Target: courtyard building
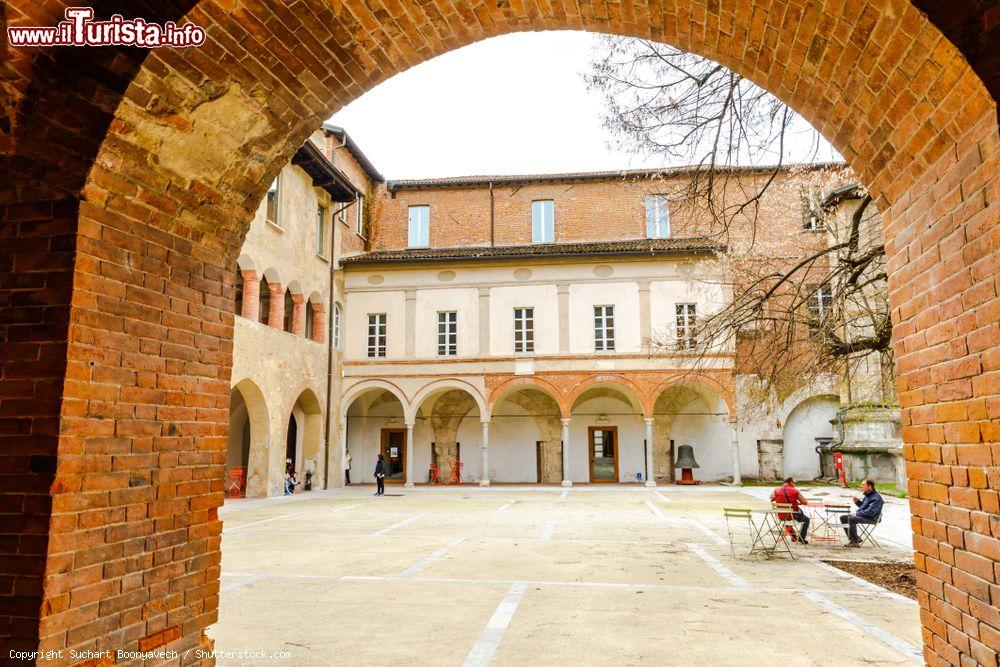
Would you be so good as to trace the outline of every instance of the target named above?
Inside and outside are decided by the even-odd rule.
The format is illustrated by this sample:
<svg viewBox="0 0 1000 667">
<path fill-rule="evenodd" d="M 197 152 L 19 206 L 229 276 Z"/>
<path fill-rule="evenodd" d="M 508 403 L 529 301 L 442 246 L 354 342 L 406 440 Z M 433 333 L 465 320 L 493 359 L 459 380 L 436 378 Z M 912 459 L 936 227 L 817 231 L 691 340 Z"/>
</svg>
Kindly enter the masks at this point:
<svg viewBox="0 0 1000 667">
<path fill-rule="evenodd" d="M 289 464 L 311 489 L 342 485 L 348 462 L 353 482 L 373 482 L 376 457 L 384 455 L 389 483 L 534 483 L 549 484 L 674 482 L 678 447 L 690 446 L 698 463 L 695 478 L 705 482 L 831 476 L 830 445 L 844 449 L 852 478 L 870 475 L 895 482 L 901 475 L 898 416 L 886 391 L 862 413 L 850 411 L 852 397 L 882 386 L 884 363 L 870 363 L 850 378 L 824 377 L 755 411 L 746 404 L 755 377 L 740 360 L 740 345 L 728 340 L 697 346 L 698 322 L 731 300 L 735 286 L 719 258 L 738 251 L 751 229 L 802 254 L 838 240 L 831 221 L 852 215 L 860 189 L 849 184 L 818 199 L 808 185 L 815 174 L 843 164 L 781 169 L 757 219 L 729 231 L 730 248 L 705 208 L 681 196 L 693 168 L 385 181 L 344 129 L 326 125 L 295 154 L 261 202 L 240 257 L 229 455 L 230 479 L 242 479 L 246 496 L 279 494 Z M 771 169 L 738 168 L 736 182 L 752 186 L 769 177 Z M 818 288 L 815 309 L 828 308 L 828 296 Z"/>
</svg>

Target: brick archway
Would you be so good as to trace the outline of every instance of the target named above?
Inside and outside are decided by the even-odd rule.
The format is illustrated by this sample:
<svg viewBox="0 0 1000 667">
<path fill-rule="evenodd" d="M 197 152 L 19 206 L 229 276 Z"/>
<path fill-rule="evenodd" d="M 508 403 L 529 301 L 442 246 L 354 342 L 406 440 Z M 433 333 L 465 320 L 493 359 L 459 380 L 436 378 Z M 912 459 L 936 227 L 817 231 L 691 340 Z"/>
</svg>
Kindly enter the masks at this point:
<svg viewBox="0 0 1000 667">
<path fill-rule="evenodd" d="M 209 41 L 200 49 L 143 53 L 121 49 L 5 50 L 0 94 L 0 331 L 0 438 L 4 440 L 3 504 L 6 564 L 19 583 L 1 595 L 5 645 L 21 648 L 188 648 L 209 643 L 200 632 L 216 619 L 222 479 L 231 357 L 233 267 L 253 210 L 279 167 L 328 114 L 399 70 L 473 41 L 520 29 L 573 28 L 645 36 L 707 55 L 760 83 L 796 108 L 838 148 L 876 195 L 885 224 L 906 455 L 909 461 L 928 659 L 988 659 L 1000 645 L 1000 630 L 980 592 L 997 583 L 995 519 L 1000 458 L 997 179 L 1000 146 L 995 103 L 979 76 L 927 18 L 905 0 L 702 2 L 553 3 L 392 2 L 375 14 L 360 0 L 300 2 L 294 13 L 278 2 L 172 0 L 160 3 L 95 2 L 97 14 L 134 13 L 159 22 L 186 17 L 205 27 Z M 4 19 L 11 25 L 50 25 L 60 16 L 64 3 L 11 0 Z M 123 585 L 127 573 L 146 572 L 139 589 Z M 955 622 L 967 608 L 976 622 Z"/>
</svg>

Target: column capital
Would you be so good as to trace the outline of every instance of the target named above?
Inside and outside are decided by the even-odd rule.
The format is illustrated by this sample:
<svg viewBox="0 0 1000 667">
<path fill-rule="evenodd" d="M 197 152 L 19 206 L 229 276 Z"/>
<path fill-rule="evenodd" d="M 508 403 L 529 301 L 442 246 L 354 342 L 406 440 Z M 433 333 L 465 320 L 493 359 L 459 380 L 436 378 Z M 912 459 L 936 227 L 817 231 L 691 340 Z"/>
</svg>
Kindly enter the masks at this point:
<svg viewBox="0 0 1000 667">
<path fill-rule="evenodd" d="M 241 275 L 244 281 L 255 281 L 259 282 L 260 277 L 255 269 L 240 269 Z"/>
<path fill-rule="evenodd" d="M 563 426 L 569 426 L 571 422 L 571 418 L 561 418 L 560 420 Z"/>
<path fill-rule="evenodd" d="M 300 304 L 304 303 L 306 299 L 304 294 L 298 294 L 292 293 L 291 296 L 292 301 L 296 304 Z"/>
<path fill-rule="evenodd" d="M 655 422 L 655 418 L 653 417 L 644 417 L 643 421 L 644 421 L 646 425 L 648 425 L 652 426 Z"/>
<path fill-rule="evenodd" d="M 488 427 L 490 425 L 491 421 L 491 417 L 487 417 L 489 418 L 481 418 L 481 423 L 484 427 Z"/>
</svg>

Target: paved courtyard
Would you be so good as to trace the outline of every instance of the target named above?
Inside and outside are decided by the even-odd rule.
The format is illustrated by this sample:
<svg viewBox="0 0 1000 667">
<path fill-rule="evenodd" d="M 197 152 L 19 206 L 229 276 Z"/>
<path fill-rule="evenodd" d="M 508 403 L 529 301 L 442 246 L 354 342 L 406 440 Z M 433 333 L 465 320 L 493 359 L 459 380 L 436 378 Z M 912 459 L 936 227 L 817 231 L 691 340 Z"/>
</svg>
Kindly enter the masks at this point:
<svg viewBox="0 0 1000 667">
<path fill-rule="evenodd" d="M 222 585 L 219 622 L 211 628 L 220 665 L 264 664 L 273 665 L 537 665 L 708 664 L 883 665 L 919 663 L 920 628 L 916 603 L 817 562 L 819 558 L 905 559 L 909 552 L 907 503 L 891 499 L 879 535 L 883 549 L 845 550 L 838 545 L 797 547 L 797 559 L 749 560 L 731 556 L 722 506 L 765 506 L 766 488 L 594 486 L 565 489 L 558 487 L 503 486 L 492 488 L 389 488 L 386 498 L 375 498 L 370 487 L 303 494 L 288 498 L 228 502 L 224 510 Z M 836 489 L 817 489 L 817 493 L 838 494 Z"/>
</svg>

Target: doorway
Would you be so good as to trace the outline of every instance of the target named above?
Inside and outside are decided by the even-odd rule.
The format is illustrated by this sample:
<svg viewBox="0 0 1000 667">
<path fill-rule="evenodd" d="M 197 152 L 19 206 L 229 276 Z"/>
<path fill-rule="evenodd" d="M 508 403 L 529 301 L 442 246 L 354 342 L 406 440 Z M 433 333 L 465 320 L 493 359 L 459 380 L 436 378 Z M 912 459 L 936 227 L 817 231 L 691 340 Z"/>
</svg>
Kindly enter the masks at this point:
<svg viewBox="0 0 1000 667">
<path fill-rule="evenodd" d="M 381 429 L 381 453 L 385 461 L 385 483 L 405 483 L 405 479 L 406 429 Z"/>
<path fill-rule="evenodd" d="M 604 427 L 593 427 L 588 427 L 589 441 L 590 479 L 591 483 L 600 483 L 617 482 L 618 476 L 617 435 L 618 431 L 616 426 Z"/>
</svg>

